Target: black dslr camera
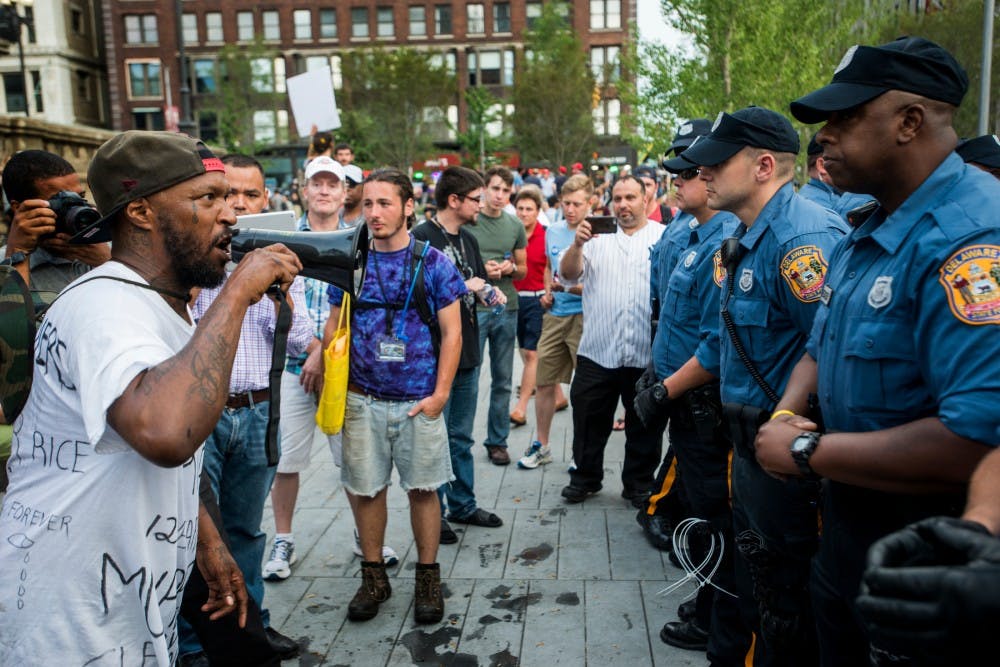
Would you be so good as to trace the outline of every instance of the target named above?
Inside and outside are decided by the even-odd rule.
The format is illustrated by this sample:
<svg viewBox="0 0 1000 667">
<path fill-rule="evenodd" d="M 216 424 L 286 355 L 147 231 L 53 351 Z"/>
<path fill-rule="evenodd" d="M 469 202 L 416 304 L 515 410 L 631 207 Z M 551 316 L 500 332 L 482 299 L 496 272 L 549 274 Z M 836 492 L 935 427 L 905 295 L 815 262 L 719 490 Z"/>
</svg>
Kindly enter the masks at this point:
<svg viewBox="0 0 1000 667">
<path fill-rule="evenodd" d="M 78 194 L 71 191 L 61 191 L 49 200 L 49 207 L 56 215 L 56 232 L 74 235 L 101 219 L 99 211 Z"/>
</svg>

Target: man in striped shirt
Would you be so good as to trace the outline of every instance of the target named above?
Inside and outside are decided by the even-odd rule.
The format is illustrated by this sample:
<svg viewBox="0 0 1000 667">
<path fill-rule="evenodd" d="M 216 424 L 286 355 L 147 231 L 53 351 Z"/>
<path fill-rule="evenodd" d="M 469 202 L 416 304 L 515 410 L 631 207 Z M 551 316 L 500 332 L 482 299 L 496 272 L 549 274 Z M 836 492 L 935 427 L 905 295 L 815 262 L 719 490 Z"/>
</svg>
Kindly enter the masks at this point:
<svg viewBox="0 0 1000 667">
<path fill-rule="evenodd" d="M 620 398 L 625 406 L 625 460 L 622 473 L 623 497 L 640 507 L 648 497 L 661 451 L 662 429 L 646 429 L 634 413 L 635 384 L 651 361 L 650 322 L 650 249 L 659 239 L 665 229 L 662 225 L 650 224 L 645 214 L 645 184 L 631 174 L 619 178 L 612 191 L 612 203 L 616 221 L 616 233 L 594 235 L 589 221 L 585 220 L 578 226 L 573 243 L 562 256 L 559 268 L 561 279 L 568 285 L 584 279 L 588 288 L 583 292 L 583 331 L 577 357 L 577 368 L 571 387 L 571 402 L 573 409 L 573 452 L 576 469 L 570 473 L 571 481 L 561 492 L 567 502 L 576 503 L 601 490 L 603 478 L 603 454 L 613 423 L 615 410 Z"/>
</svg>

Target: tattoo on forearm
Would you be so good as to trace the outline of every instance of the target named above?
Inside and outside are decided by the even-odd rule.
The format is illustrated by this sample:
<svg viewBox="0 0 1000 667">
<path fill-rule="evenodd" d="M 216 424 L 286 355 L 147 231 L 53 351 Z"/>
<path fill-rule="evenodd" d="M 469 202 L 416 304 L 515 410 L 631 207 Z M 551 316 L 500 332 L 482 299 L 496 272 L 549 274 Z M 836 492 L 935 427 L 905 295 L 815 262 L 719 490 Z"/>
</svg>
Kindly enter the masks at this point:
<svg viewBox="0 0 1000 667">
<path fill-rule="evenodd" d="M 197 393 L 205 404 L 214 405 L 219 398 L 224 396 L 228 393 L 229 369 L 231 357 L 230 350 L 233 346 L 228 342 L 224 336 L 217 334 L 206 334 L 203 349 L 195 349 L 191 361 L 191 370 L 195 379 L 191 393 Z"/>
</svg>

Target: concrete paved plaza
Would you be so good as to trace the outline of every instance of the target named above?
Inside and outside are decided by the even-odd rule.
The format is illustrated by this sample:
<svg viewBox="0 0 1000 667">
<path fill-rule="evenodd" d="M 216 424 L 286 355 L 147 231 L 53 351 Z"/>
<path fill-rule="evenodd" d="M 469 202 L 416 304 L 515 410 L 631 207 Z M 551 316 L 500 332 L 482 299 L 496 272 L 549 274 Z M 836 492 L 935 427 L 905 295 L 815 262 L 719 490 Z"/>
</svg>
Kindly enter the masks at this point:
<svg viewBox="0 0 1000 667">
<path fill-rule="evenodd" d="M 304 473 L 294 523 L 298 561 L 289 580 L 267 584 L 265 599 L 274 626 L 303 645 L 301 657 L 284 665 L 443 665 L 460 666 L 641 665 L 706 666 L 705 654 L 675 649 L 664 644 L 657 635 L 664 622 L 676 619 L 676 607 L 695 590 L 690 583 L 669 597 L 657 593 L 684 575 L 663 554 L 649 546 L 635 520 L 636 511 L 620 497 L 624 434 L 613 433 L 606 452 L 604 490 L 579 505 L 567 505 L 559 493 L 568 480 L 567 467 L 571 459 L 572 424 L 569 410 L 557 414 L 552 429 L 553 463 L 535 470 L 492 466 L 482 445 L 485 430 L 489 375 L 487 363 L 481 376 L 476 429 L 476 492 L 479 506 L 497 513 L 505 522 L 498 530 L 454 525 L 460 541 L 439 551 L 445 594 L 445 619 L 438 625 L 415 625 L 412 610 L 416 548 L 412 539 L 405 496 L 396 485 L 390 489 L 387 543 L 399 553 L 401 564 L 389 570 L 394 592 L 374 620 L 359 624 L 346 620 L 347 605 L 359 585 L 360 560 L 351 554 L 353 518 L 324 439 L 317 438 L 311 467 Z M 534 418 L 532 401 L 526 426 L 512 429 L 509 442 L 514 462 L 533 439 Z M 270 538 L 274 532 L 269 506 L 263 522 Z M 520 363 L 515 364 L 515 385 L 520 377 Z"/>
</svg>

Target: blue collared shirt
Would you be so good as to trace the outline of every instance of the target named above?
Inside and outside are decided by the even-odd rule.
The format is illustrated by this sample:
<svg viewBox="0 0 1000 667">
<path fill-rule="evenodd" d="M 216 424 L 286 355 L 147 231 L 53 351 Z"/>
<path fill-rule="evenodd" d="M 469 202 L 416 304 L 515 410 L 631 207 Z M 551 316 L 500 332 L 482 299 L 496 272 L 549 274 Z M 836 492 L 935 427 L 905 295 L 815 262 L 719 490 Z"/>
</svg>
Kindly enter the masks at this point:
<svg viewBox="0 0 1000 667">
<path fill-rule="evenodd" d="M 847 231 L 846 222 L 831 211 L 798 196 L 789 182 L 779 190 L 764 207 L 740 241 L 744 253 L 734 273 L 734 291 L 728 302 L 728 308 L 743 346 L 765 380 L 780 397 L 783 392 L 792 369 L 803 355 L 824 282 L 828 262 L 834 247 Z M 703 367 L 710 371 L 720 368 L 722 401 L 751 405 L 766 410 L 773 410 L 773 404 L 747 370 L 737 354 L 727 332 L 721 330 L 716 356 L 715 346 L 708 344 L 697 355 Z M 725 303 L 727 289 L 721 289 Z"/>
<path fill-rule="evenodd" d="M 816 178 L 810 178 L 809 181 L 798 190 L 799 196 L 811 201 L 831 210 L 835 210 L 836 204 L 840 197 L 837 191 L 831 186 Z"/>
<path fill-rule="evenodd" d="M 659 284 L 654 286 L 654 293 L 661 294 L 661 305 L 657 329 L 653 344 L 653 361 L 657 379 L 661 380 L 673 374 L 701 349 L 703 355 L 710 337 L 718 333 L 720 292 L 723 282 L 719 253 L 722 239 L 732 234 L 739 220 L 729 212 L 719 212 L 706 223 L 692 227 L 685 223 L 682 228 L 685 244 L 681 247 L 671 272 L 658 275 Z M 669 226 L 665 236 L 672 230 Z"/>
<path fill-rule="evenodd" d="M 650 249 L 650 256 L 651 268 L 650 272 L 651 298 L 659 301 L 662 306 L 666 293 L 667 282 L 680 257 L 681 252 L 688 246 L 691 231 L 698 226 L 697 220 L 689 213 L 679 212 L 675 218 L 667 224 L 664 232 L 657 243 Z"/>
<path fill-rule="evenodd" d="M 818 312 L 807 350 L 817 361 L 819 396 L 827 429 L 856 432 L 880 430 L 930 416 L 938 416 L 951 432 L 995 447 L 1000 441 L 1000 327 L 1000 209 L 1000 183 L 987 174 L 965 165 L 952 153 L 893 214 L 878 209 L 839 245 L 831 258 L 824 304 Z"/>
</svg>

